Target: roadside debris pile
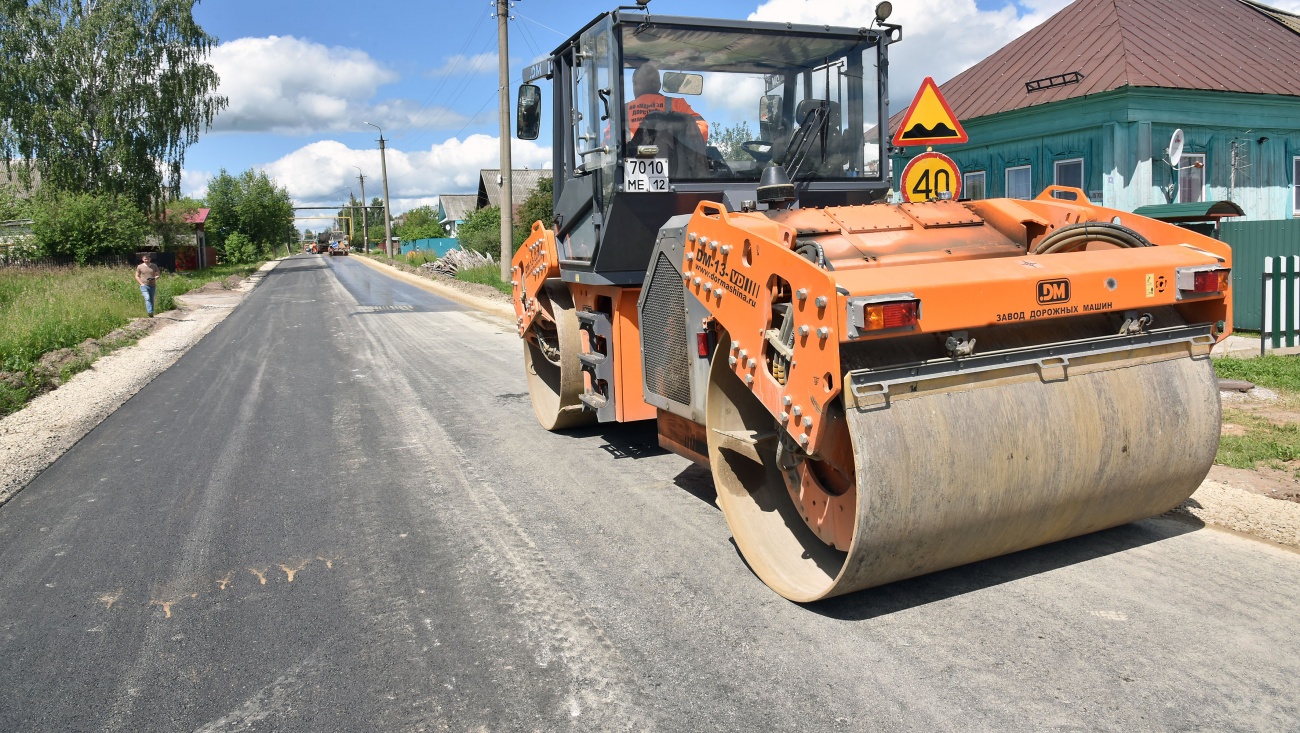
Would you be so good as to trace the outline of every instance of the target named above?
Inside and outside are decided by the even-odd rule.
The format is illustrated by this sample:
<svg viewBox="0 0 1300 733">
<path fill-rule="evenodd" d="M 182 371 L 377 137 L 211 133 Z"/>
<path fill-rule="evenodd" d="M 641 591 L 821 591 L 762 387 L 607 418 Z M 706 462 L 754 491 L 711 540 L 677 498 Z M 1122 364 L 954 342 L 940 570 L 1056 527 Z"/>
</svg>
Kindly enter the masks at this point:
<svg viewBox="0 0 1300 733">
<path fill-rule="evenodd" d="M 423 264 L 418 268 L 421 270 L 430 271 L 454 277 L 460 269 L 466 269 L 495 264 L 494 259 L 489 255 L 485 255 L 471 250 L 453 249 L 437 261 Z"/>
</svg>

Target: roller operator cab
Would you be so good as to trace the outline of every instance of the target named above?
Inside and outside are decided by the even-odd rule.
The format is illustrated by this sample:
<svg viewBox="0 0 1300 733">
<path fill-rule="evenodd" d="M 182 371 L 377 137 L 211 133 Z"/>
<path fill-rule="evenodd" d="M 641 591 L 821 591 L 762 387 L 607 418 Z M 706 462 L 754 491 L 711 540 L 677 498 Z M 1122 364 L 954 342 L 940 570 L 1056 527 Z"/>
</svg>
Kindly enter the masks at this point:
<svg viewBox="0 0 1300 733">
<path fill-rule="evenodd" d="M 1219 405 L 1208 349 L 1230 331 L 1230 249 L 1218 242 L 1170 225 L 1094 205 L 1077 189 L 1051 187 L 1036 198 L 887 204 L 888 50 L 903 34 L 883 18 L 863 29 L 665 17 L 621 10 L 600 16 L 524 75 L 517 108 L 518 135 L 532 140 L 549 113 L 554 153 L 554 221 L 536 222 L 512 262 L 513 298 L 534 410 L 544 429 L 556 430 L 593 422 L 657 419 L 661 445 L 711 468 L 728 525 L 753 571 L 779 593 L 797 602 L 829 597 L 1161 514 L 1187 498 L 1205 476 L 1218 445 Z"/>
</svg>

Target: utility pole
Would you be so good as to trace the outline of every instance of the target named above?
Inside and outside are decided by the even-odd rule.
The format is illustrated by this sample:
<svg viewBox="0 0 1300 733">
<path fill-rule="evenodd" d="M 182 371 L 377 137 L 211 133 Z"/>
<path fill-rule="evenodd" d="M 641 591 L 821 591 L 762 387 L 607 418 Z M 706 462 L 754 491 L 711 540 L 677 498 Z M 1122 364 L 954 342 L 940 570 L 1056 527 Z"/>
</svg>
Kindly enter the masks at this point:
<svg viewBox="0 0 1300 733">
<path fill-rule="evenodd" d="M 501 238 L 500 261 L 500 273 L 502 281 L 508 282 L 511 274 L 510 267 L 513 251 L 513 210 L 512 187 L 511 134 L 509 85 L 508 38 L 507 23 L 509 16 L 509 0 L 496 0 L 496 17 L 498 24 L 499 84 L 499 123 L 501 168 L 498 182 L 500 186 L 500 234 Z"/>
<path fill-rule="evenodd" d="M 369 255 L 368 232 L 368 202 L 366 198 L 364 186 L 364 175 L 359 167 L 353 166 L 359 171 L 362 211 L 362 222 L 364 246 L 364 252 Z"/>
<path fill-rule="evenodd" d="M 386 170 L 385 142 L 381 128 L 373 123 L 365 122 L 364 124 L 374 127 L 380 131 L 379 143 L 381 155 L 381 173 L 383 185 L 384 199 L 385 241 L 385 248 L 390 260 L 394 257 L 392 242 L 391 218 Z"/>
</svg>

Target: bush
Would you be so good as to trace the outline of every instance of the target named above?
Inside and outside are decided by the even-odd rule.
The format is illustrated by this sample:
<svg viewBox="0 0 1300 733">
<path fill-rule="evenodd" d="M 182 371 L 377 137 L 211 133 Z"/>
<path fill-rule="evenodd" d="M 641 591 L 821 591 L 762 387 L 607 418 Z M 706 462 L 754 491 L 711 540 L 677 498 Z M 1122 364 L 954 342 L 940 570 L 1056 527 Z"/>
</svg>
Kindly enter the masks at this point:
<svg viewBox="0 0 1300 733">
<path fill-rule="evenodd" d="M 462 248 L 485 254 L 491 254 L 494 258 L 499 257 L 501 244 L 500 233 L 500 209 L 496 207 L 486 207 L 473 212 L 460 226 L 457 233 L 457 237 Z"/>
<path fill-rule="evenodd" d="M 33 236 L 40 250 L 47 255 L 70 258 L 83 265 L 93 258 L 110 254 L 126 255 L 136 251 L 143 242 L 147 227 L 147 219 L 131 200 L 119 195 L 80 193 L 58 193 L 46 195 L 31 205 Z"/>
<path fill-rule="evenodd" d="M 262 248 L 241 232 L 232 232 L 226 239 L 225 245 L 226 261 L 232 264 L 244 264 L 253 262 L 259 259 L 259 255 Z"/>
</svg>

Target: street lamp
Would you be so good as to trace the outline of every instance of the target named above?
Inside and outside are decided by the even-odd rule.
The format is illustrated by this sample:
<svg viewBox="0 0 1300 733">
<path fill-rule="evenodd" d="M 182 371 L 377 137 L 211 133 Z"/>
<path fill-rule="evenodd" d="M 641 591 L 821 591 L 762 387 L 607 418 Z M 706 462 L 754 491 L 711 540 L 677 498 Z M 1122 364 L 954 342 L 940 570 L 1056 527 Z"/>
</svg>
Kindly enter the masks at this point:
<svg viewBox="0 0 1300 733">
<path fill-rule="evenodd" d="M 385 142 L 381 127 L 369 122 L 363 124 L 374 127 L 380 132 L 379 143 L 381 155 L 381 173 L 383 181 L 385 229 L 385 248 L 391 260 L 394 256 L 392 246 L 391 216 L 390 211 L 388 187 L 386 172 Z"/>
<path fill-rule="evenodd" d="M 364 175 L 361 169 L 357 166 L 353 166 L 359 173 L 360 186 L 362 197 L 362 214 L 363 236 L 363 249 L 365 254 L 369 254 L 368 231 L 368 201 L 367 203 L 364 187 Z"/>
</svg>

